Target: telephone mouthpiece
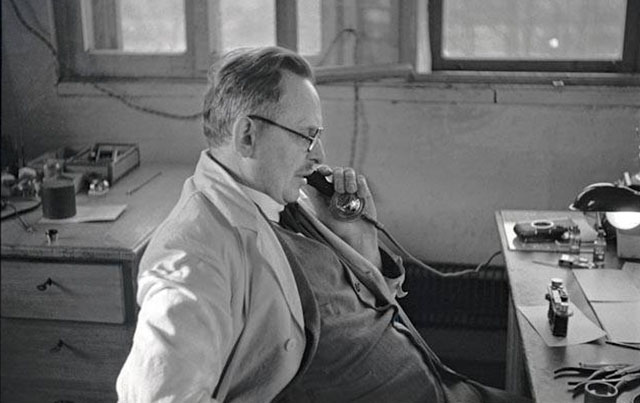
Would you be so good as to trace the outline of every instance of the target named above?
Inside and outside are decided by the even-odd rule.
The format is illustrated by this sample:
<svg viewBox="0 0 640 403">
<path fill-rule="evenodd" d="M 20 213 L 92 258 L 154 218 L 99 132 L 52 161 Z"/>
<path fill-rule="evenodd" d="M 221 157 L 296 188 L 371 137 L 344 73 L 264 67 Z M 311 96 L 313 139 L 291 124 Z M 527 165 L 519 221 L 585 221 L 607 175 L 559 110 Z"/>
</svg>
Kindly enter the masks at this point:
<svg viewBox="0 0 640 403">
<path fill-rule="evenodd" d="M 365 207 L 365 201 L 354 194 L 341 193 L 334 193 L 330 200 L 329 209 L 335 217 L 343 221 L 352 221 L 358 219 Z"/>
</svg>

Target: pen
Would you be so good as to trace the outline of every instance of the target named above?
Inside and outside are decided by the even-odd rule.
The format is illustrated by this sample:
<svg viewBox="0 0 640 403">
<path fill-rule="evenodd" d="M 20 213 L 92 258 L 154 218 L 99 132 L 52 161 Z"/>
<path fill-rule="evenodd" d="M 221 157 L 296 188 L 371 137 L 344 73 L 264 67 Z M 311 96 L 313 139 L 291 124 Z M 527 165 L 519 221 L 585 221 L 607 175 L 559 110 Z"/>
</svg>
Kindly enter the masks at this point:
<svg viewBox="0 0 640 403">
<path fill-rule="evenodd" d="M 551 267 L 559 267 L 557 263 L 545 261 L 535 260 L 533 260 L 533 264 L 534 263 Z"/>
<path fill-rule="evenodd" d="M 631 344 L 606 340 L 605 343 L 616 346 L 633 349 L 636 350 L 640 350 L 640 346 Z"/>
<path fill-rule="evenodd" d="M 129 195 L 130 195 L 137 191 L 144 186 L 150 182 L 154 179 L 162 174 L 161 170 L 151 177 L 140 184 L 133 188 L 128 190 L 126 194 Z"/>
</svg>

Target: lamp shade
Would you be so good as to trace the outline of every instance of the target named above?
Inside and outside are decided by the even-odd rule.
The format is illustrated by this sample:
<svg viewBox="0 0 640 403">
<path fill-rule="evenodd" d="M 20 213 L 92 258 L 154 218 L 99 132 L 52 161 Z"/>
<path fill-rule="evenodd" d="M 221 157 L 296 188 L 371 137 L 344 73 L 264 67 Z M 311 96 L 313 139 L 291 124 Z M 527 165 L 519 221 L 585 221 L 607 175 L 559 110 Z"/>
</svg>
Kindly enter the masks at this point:
<svg viewBox="0 0 640 403">
<path fill-rule="evenodd" d="M 625 230 L 629 230 L 634 228 L 640 226 L 640 212 L 617 211 L 615 212 L 606 212 L 606 217 L 608 222 L 613 226 L 618 229 Z"/>
<path fill-rule="evenodd" d="M 621 186 L 608 183 L 597 183 L 588 186 L 579 194 L 574 202 L 569 208 L 586 212 L 614 212 L 618 211 L 633 212 L 640 212 L 640 192 L 627 186 Z"/>
</svg>

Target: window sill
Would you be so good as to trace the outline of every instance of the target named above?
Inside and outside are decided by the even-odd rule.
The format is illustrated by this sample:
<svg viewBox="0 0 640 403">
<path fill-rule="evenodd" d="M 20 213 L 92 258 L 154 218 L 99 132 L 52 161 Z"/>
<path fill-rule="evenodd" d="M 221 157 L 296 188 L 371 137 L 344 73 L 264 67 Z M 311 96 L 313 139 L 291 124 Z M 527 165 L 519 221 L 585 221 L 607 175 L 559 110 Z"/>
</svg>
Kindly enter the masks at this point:
<svg viewBox="0 0 640 403">
<path fill-rule="evenodd" d="M 500 99 L 500 94 L 515 93 L 541 93 L 540 102 L 574 103 L 593 102 L 597 104 L 609 104 L 640 105 L 640 101 L 636 101 L 640 87 L 640 74 L 547 73 L 487 72 L 457 72 L 441 71 L 428 74 L 415 74 L 409 65 L 380 65 L 374 66 L 340 67 L 320 68 L 316 70 L 318 84 L 321 93 L 325 93 L 327 88 L 352 87 L 354 82 L 359 82 L 364 91 L 360 96 L 367 97 L 367 88 L 386 87 L 388 96 L 395 94 L 402 99 L 415 96 L 405 92 L 410 89 L 409 93 L 431 88 L 427 93 L 419 96 L 443 100 L 441 91 L 446 91 L 445 99 L 455 98 L 457 102 L 465 102 L 466 95 L 460 93 L 460 98 L 449 92 L 453 90 L 472 90 L 488 92 L 481 97 L 492 103 L 506 102 L 505 98 Z M 135 80 L 119 79 L 84 81 L 63 81 L 57 85 L 57 94 L 62 97 L 106 97 L 105 91 L 100 91 L 96 86 L 108 89 L 130 98 L 161 98 L 202 100 L 208 82 L 204 79 L 177 79 Z M 616 87 L 608 100 L 600 99 L 598 87 Z M 331 98 L 339 97 L 343 91 L 332 91 Z M 348 91 L 342 96 L 350 98 L 352 92 Z M 544 97 L 549 93 L 553 94 L 553 98 Z"/>
<path fill-rule="evenodd" d="M 635 87 L 640 86 L 640 74 L 604 73 L 552 73 L 530 72 L 510 72 L 450 71 L 437 71 L 427 74 L 415 74 L 412 78 L 414 82 L 427 82 L 453 84 L 507 84 L 540 85 L 551 85 L 555 87 L 572 86 L 620 86 Z"/>
<path fill-rule="evenodd" d="M 58 95 L 62 97 L 104 97 L 108 95 L 96 87 L 104 88 L 118 93 L 125 97 L 146 98 L 161 98 L 188 99 L 195 98 L 201 100 L 206 90 L 207 80 L 203 78 L 199 80 L 193 79 L 132 80 L 126 79 L 93 80 L 89 81 L 64 81 L 57 84 L 56 89 Z"/>
</svg>

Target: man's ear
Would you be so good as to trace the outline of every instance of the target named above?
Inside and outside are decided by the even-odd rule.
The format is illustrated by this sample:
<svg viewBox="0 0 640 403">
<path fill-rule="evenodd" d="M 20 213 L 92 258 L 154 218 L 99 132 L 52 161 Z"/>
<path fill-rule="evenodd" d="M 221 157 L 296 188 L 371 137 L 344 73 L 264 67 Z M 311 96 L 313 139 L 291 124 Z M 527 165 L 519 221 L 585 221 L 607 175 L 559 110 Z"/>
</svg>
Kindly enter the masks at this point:
<svg viewBox="0 0 640 403">
<path fill-rule="evenodd" d="M 241 117 L 235 121 L 232 130 L 234 145 L 235 149 L 242 157 L 249 158 L 253 156 L 255 151 L 257 135 L 255 123 L 250 119 L 246 117 Z"/>
</svg>

